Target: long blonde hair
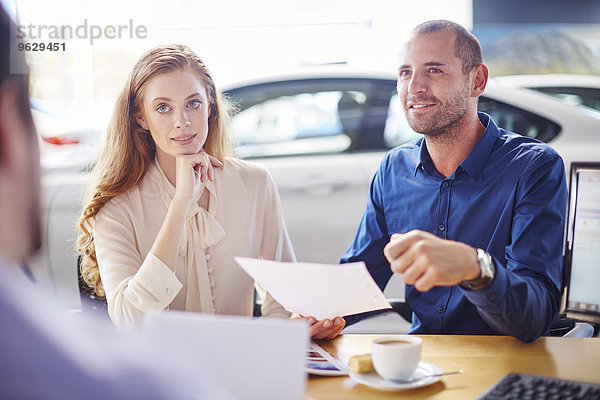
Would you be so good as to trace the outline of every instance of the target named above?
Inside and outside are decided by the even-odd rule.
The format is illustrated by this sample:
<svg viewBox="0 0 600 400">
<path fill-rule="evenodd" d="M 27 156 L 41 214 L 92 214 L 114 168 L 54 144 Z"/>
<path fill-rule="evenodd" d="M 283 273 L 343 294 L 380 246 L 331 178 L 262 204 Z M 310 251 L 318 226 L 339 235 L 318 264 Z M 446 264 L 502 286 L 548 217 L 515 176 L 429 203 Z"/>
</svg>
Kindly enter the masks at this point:
<svg viewBox="0 0 600 400">
<path fill-rule="evenodd" d="M 207 153 L 222 161 L 232 153 L 227 133 L 230 117 L 226 102 L 216 88 L 210 72 L 200 58 L 186 46 L 180 45 L 158 46 L 148 51 L 138 60 L 117 100 L 107 132 L 104 146 L 97 161 L 92 169 L 92 178 L 86 193 L 82 214 L 78 222 L 78 233 L 77 248 L 81 255 L 80 271 L 83 279 L 94 291 L 98 297 L 105 297 L 96 257 L 93 228 L 93 222 L 95 217 L 105 204 L 113 198 L 134 188 L 141 182 L 154 159 L 156 148 L 151 136 L 139 126 L 134 118 L 141 113 L 145 88 L 150 80 L 156 75 L 172 71 L 189 70 L 196 74 L 205 88 L 211 111 L 208 121 L 208 135 L 204 148 Z"/>
</svg>

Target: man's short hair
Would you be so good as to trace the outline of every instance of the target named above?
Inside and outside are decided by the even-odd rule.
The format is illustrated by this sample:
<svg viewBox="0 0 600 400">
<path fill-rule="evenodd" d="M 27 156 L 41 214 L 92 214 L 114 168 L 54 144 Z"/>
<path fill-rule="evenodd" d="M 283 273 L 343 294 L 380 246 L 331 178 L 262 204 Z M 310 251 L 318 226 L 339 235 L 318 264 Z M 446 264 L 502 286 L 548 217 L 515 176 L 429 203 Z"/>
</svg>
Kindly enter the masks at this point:
<svg viewBox="0 0 600 400">
<path fill-rule="evenodd" d="M 443 30 L 452 30 L 455 34 L 456 40 L 455 45 L 456 55 L 461 61 L 463 65 L 463 72 L 466 74 L 472 71 L 478 65 L 482 63 L 482 51 L 479 42 L 475 36 L 459 24 L 446 20 L 433 20 L 422 23 L 413 29 L 413 34 L 425 34 L 432 33 Z"/>
</svg>

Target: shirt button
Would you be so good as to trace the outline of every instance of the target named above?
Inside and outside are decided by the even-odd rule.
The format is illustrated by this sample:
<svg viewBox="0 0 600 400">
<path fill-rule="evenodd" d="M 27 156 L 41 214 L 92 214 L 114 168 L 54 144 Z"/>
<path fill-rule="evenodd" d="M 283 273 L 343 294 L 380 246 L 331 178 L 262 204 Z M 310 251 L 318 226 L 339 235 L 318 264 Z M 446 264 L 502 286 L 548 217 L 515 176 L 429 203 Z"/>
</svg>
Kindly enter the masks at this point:
<svg viewBox="0 0 600 400">
<path fill-rule="evenodd" d="M 441 223 L 438 227 L 438 228 L 440 231 L 444 231 L 445 230 L 445 226 L 442 224 Z"/>
<path fill-rule="evenodd" d="M 208 273 L 210 273 L 210 274 L 214 273 L 214 269 L 211 267 L 208 268 Z"/>
<path fill-rule="evenodd" d="M 209 254 L 205 254 L 205 257 L 207 261 L 211 259 L 211 255 Z"/>
<path fill-rule="evenodd" d="M 216 295 L 212 295 L 212 298 L 213 304 L 216 300 Z"/>
<path fill-rule="evenodd" d="M 442 186 L 446 188 L 446 186 L 447 188 L 449 184 L 448 183 L 448 182 L 444 181 L 442 185 Z"/>
<path fill-rule="evenodd" d="M 210 282 L 210 286 L 211 288 L 215 288 L 216 285 L 215 282 Z"/>
<path fill-rule="evenodd" d="M 440 305 L 437 309 L 438 314 L 439 313 L 442 313 L 443 311 L 443 307 L 441 306 Z"/>
</svg>

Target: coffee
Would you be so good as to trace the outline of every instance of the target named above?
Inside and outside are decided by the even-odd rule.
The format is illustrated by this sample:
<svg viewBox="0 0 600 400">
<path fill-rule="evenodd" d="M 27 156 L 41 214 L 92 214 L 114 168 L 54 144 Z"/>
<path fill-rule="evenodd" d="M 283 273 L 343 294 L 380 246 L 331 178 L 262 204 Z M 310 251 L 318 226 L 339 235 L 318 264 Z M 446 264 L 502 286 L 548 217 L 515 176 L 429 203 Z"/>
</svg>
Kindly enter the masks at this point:
<svg viewBox="0 0 600 400">
<path fill-rule="evenodd" d="M 384 345 L 410 345 L 413 343 L 405 340 L 385 340 L 383 341 L 378 341 L 379 344 Z"/>
</svg>

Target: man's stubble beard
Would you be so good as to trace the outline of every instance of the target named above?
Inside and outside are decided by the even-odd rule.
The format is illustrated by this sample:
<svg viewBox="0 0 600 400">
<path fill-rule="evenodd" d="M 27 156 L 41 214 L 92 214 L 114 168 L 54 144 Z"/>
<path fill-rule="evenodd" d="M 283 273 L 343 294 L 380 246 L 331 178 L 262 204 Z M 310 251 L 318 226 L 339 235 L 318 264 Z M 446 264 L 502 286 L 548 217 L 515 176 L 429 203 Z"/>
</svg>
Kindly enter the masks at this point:
<svg viewBox="0 0 600 400">
<path fill-rule="evenodd" d="M 458 89 L 451 94 L 448 102 L 442 102 L 434 96 L 419 97 L 418 101 L 432 102 L 443 107 L 437 114 L 432 116 L 426 121 L 417 121 L 417 119 L 409 117 L 408 107 L 404 106 L 405 115 L 410 126 L 415 132 L 420 133 L 427 137 L 434 138 L 438 140 L 450 140 L 454 138 L 459 134 L 458 129 L 461 125 L 468 111 L 470 95 L 469 97 L 470 88 L 467 81 L 464 86 Z"/>
</svg>

